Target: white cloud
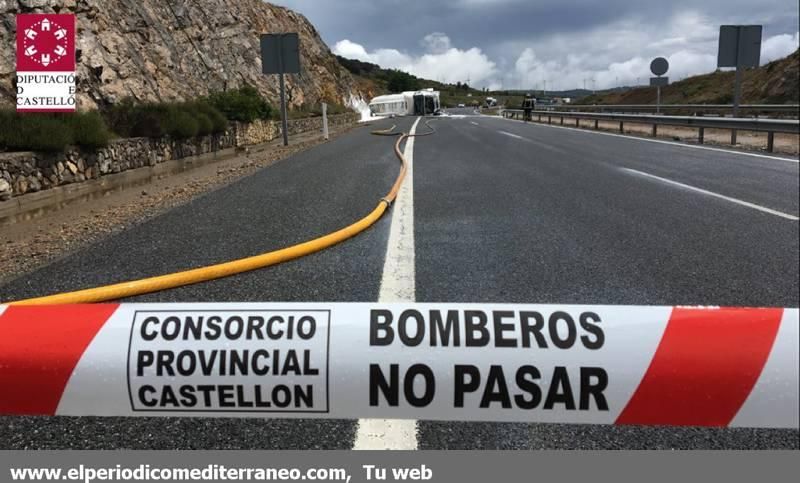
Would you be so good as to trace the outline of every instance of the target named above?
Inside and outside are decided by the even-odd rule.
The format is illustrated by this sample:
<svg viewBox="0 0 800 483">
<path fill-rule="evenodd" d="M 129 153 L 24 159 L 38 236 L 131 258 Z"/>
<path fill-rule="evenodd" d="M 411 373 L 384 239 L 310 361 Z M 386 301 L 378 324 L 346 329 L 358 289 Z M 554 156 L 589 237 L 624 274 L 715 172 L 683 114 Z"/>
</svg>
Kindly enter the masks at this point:
<svg viewBox="0 0 800 483">
<path fill-rule="evenodd" d="M 713 21 L 695 12 L 683 12 L 664 22 L 665 26 L 656 33 L 642 29 L 638 19 L 628 19 L 609 25 L 600 26 L 576 38 L 567 38 L 557 35 L 538 41 L 535 49 L 528 47 L 517 58 L 513 74 L 504 78 L 504 85 L 512 87 L 541 89 L 546 81 L 548 90 L 560 90 L 581 87 L 602 89 L 626 85 L 647 85 L 652 74 L 649 67 L 652 59 L 659 56 L 667 58 L 670 64 L 668 75 L 672 82 L 690 76 L 711 72 L 716 69 L 719 27 Z M 762 63 L 784 57 L 798 48 L 798 35 L 783 34 L 766 38 L 762 45 Z"/>
<path fill-rule="evenodd" d="M 773 36 L 767 39 L 762 43 L 761 60 L 762 64 L 785 57 L 792 53 L 800 47 L 800 33 L 796 32 L 794 35 L 785 34 Z"/>
<path fill-rule="evenodd" d="M 425 36 L 418 42 L 424 49 L 423 53 L 414 55 L 395 49 L 368 50 L 356 42 L 345 39 L 335 44 L 333 51 L 339 55 L 409 72 L 420 77 L 453 83 L 470 79 L 473 86 L 495 89 L 507 88 L 538 89 L 563 90 L 583 87 L 601 89 L 627 85 L 647 85 L 652 75 L 649 66 L 652 59 L 659 56 L 666 57 L 670 64 L 669 76 L 672 82 L 690 76 L 715 71 L 719 29 L 718 21 L 695 11 L 683 11 L 664 20 L 658 30 L 643 28 L 643 19 L 634 17 L 624 18 L 612 23 L 596 26 L 577 35 L 558 33 L 544 36 L 533 42 L 522 41 L 503 44 L 498 50 L 513 56 L 510 61 L 499 54 L 497 59 L 491 59 L 481 48 L 458 49 L 445 33 L 435 32 Z M 762 63 L 785 57 L 798 48 L 800 36 L 796 33 L 767 36 L 762 43 Z M 481 3 L 485 0 L 460 0 L 466 2 Z"/>
<path fill-rule="evenodd" d="M 435 32 L 425 36 L 420 43 L 425 47 L 427 52 L 438 54 L 444 53 L 451 49 L 451 43 L 450 39 L 446 34 L 439 32 Z"/>
<path fill-rule="evenodd" d="M 346 39 L 336 43 L 333 50 L 334 53 L 346 58 L 359 60 L 364 62 L 369 61 L 369 55 L 366 51 L 363 46 Z"/>
<path fill-rule="evenodd" d="M 369 52 L 361 45 L 347 39 L 337 42 L 333 48 L 333 52 L 341 56 L 377 64 L 383 67 L 403 70 L 419 77 L 451 83 L 470 81 L 472 85 L 481 86 L 493 82 L 497 85 L 495 78 L 498 73 L 496 64 L 492 61 L 477 47 L 464 50 L 453 47 L 448 36 L 443 33 L 437 32 L 425 36 L 421 41 L 426 50 L 426 54 L 413 56 L 394 49 L 377 49 Z"/>
</svg>

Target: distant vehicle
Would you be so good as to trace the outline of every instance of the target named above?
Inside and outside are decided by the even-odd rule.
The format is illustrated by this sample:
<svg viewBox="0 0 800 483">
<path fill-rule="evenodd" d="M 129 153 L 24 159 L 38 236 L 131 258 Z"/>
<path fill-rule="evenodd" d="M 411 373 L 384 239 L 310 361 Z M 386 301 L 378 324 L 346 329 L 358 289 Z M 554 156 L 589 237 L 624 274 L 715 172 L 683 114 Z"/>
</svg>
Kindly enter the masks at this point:
<svg viewBox="0 0 800 483">
<path fill-rule="evenodd" d="M 497 99 L 496 99 L 492 97 L 487 97 L 485 101 L 485 107 L 489 108 L 494 107 L 497 105 Z"/>
<path fill-rule="evenodd" d="M 382 117 L 425 115 L 432 115 L 440 109 L 440 93 L 431 89 L 426 89 L 419 91 L 411 91 L 395 94 L 379 96 L 371 100 L 369 107 L 372 115 Z"/>
<path fill-rule="evenodd" d="M 467 107 L 464 105 L 466 104 L 461 103 L 456 107 L 461 108 Z"/>
</svg>

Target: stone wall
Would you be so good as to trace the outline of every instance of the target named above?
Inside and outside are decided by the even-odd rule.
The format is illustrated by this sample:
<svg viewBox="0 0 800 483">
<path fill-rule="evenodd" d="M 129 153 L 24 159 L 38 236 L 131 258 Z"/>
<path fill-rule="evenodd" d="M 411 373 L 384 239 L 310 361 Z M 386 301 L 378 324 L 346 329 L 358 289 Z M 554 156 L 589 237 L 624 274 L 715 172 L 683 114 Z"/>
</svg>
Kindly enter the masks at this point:
<svg viewBox="0 0 800 483">
<path fill-rule="evenodd" d="M 288 121 L 288 131 L 290 135 L 313 131 L 322 131 L 322 117 L 307 118 L 292 120 Z M 328 118 L 329 129 L 353 124 L 359 121 L 361 115 L 354 113 L 345 113 L 347 114 L 329 115 Z"/>
<path fill-rule="evenodd" d="M 168 138 L 153 139 L 145 138 L 120 139 L 99 150 L 88 152 L 73 148 L 61 153 L 53 154 L 26 152 L 0 153 L 0 202 L 16 196 L 97 178 L 105 175 L 158 164 L 167 161 L 206 154 L 225 149 L 260 144 L 282 136 L 280 121 L 257 121 L 249 124 L 235 124 L 224 134 L 179 141 Z M 322 118 L 290 120 L 288 126 L 290 135 L 322 129 Z M 351 113 L 328 117 L 330 128 L 352 124 L 358 120 L 358 115 Z"/>
<path fill-rule="evenodd" d="M 277 138 L 281 135 L 281 122 L 256 120 L 255 122 L 247 124 L 242 124 L 236 125 L 234 130 L 236 138 L 236 146 L 242 146 L 255 145 L 270 141 Z"/>
<path fill-rule="evenodd" d="M 263 121 L 259 120 L 249 124 L 243 124 L 236 126 L 236 141 L 238 146 L 259 144 L 276 139 L 282 135 L 281 127 L 281 121 Z M 322 117 L 310 117 L 312 118 L 292 119 L 287 122 L 289 136 L 302 133 L 322 130 Z M 346 125 L 352 124 L 358 121 L 359 115 L 352 113 L 335 115 L 328 116 L 329 126 L 330 129 Z"/>
</svg>

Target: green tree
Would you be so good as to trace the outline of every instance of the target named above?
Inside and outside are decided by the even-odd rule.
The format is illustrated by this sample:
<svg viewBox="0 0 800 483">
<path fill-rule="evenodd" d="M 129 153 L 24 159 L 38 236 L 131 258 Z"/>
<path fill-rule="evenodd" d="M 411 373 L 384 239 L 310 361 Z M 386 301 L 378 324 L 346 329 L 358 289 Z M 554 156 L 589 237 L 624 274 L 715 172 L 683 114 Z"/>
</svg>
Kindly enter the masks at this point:
<svg viewBox="0 0 800 483">
<path fill-rule="evenodd" d="M 257 89 L 251 86 L 244 86 L 238 89 L 230 90 L 223 92 L 213 93 L 209 98 L 211 105 L 221 112 L 228 119 L 234 121 L 251 122 L 257 119 L 268 119 L 273 115 L 273 110 L 271 106 L 260 94 Z"/>
<path fill-rule="evenodd" d="M 407 73 L 397 70 L 393 70 L 389 72 L 388 79 L 387 88 L 390 92 L 395 93 L 418 90 L 419 88 L 419 79 Z"/>
</svg>

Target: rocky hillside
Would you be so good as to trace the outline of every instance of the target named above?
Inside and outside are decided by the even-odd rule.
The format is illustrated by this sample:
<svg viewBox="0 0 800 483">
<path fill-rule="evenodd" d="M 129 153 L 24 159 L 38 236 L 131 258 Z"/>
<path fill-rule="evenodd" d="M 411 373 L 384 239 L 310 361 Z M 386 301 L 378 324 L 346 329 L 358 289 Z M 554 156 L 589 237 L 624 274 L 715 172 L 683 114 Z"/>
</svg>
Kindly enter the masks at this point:
<svg viewBox="0 0 800 483">
<path fill-rule="evenodd" d="M 324 102 L 345 104 L 361 94 L 350 73 L 341 67 L 315 29 L 304 16 L 287 9 L 256 0 L 0 0 L 0 104 L 12 105 L 14 97 L 15 45 L 15 13 L 76 13 L 78 26 L 78 47 L 79 107 L 85 109 L 102 108 L 130 96 L 140 101 L 163 101 L 182 100 L 244 84 L 253 85 L 275 103 L 278 99 L 278 77 L 261 75 L 259 33 L 299 32 L 301 40 L 302 74 L 287 76 L 288 99 L 291 106 L 297 108 Z"/>
<path fill-rule="evenodd" d="M 786 58 L 771 62 L 758 68 L 745 71 L 742 84 L 742 104 L 779 104 L 800 102 L 800 49 Z M 733 102 L 734 79 L 735 73 L 731 71 L 719 72 L 690 77 L 662 89 L 662 99 L 663 103 L 682 104 L 729 104 Z M 654 104 L 656 99 L 655 88 L 632 88 L 624 92 L 602 93 L 582 99 L 580 103 L 589 104 Z"/>
</svg>

